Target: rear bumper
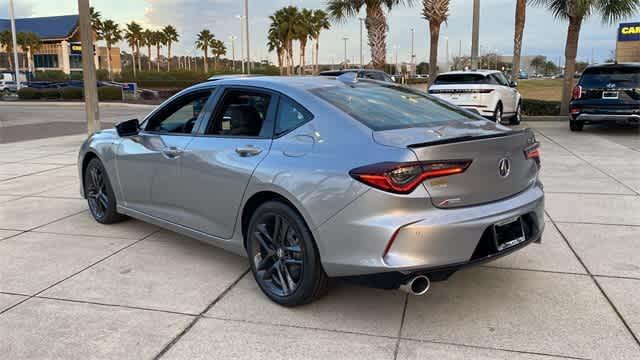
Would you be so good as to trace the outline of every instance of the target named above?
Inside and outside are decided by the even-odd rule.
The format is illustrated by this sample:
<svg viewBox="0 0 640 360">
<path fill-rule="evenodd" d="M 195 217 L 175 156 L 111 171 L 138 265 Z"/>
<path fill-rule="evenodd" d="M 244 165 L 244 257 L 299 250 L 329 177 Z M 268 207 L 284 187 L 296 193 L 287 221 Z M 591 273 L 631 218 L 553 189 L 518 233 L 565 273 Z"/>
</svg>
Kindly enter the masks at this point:
<svg viewBox="0 0 640 360">
<path fill-rule="evenodd" d="M 433 207 L 427 197 L 418 195 L 414 198 L 394 197 L 376 190 L 371 190 L 352 203 L 327 222 L 314 231 L 325 270 L 330 276 L 352 276 L 394 272 L 404 274 L 429 273 L 449 268 L 456 268 L 504 255 L 540 238 L 544 228 L 544 195 L 542 185 L 538 182 L 526 190 L 509 198 L 487 204 L 453 209 L 441 209 Z M 486 240 L 486 233 L 494 224 L 503 220 L 525 215 L 530 218 L 535 228 L 523 243 L 500 252 L 485 249 L 481 243 Z M 394 240 L 385 257 L 383 252 L 393 236 Z"/>
<path fill-rule="evenodd" d="M 636 114 L 621 114 L 617 113 L 609 114 L 593 114 L 585 113 L 574 116 L 574 120 L 589 122 L 621 122 L 640 123 L 640 115 Z"/>
</svg>

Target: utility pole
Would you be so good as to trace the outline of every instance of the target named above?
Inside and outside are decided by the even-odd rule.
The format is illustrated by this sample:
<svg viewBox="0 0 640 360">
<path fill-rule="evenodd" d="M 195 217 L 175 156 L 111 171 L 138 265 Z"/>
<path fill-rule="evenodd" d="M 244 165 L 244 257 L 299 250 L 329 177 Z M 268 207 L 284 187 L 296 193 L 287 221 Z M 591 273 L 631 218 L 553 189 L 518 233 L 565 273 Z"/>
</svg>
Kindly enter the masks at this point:
<svg viewBox="0 0 640 360">
<path fill-rule="evenodd" d="M 246 51 L 247 59 L 247 74 L 251 74 L 251 65 L 250 46 L 250 42 L 249 21 L 249 5 L 248 0 L 245 0 L 245 27 L 246 39 L 246 43 L 247 53 Z"/>
<path fill-rule="evenodd" d="M 365 19 L 366 18 L 359 18 L 360 24 L 360 67 L 362 68 L 366 67 L 364 66 L 363 53 L 363 26 Z"/>
<path fill-rule="evenodd" d="M 91 24 L 90 13 L 89 0 L 78 0 L 79 18 L 79 29 L 81 40 L 82 53 L 83 75 L 84 95 L 87 120 L 87 126 L 88 134 L 90 135 L 101 129 L 100 128 L 97 82 L 93 52 L 93 33 Z"/>
<path fill-rule="evenodd" d="M 414 45 L 415 29 L 413 28 L 410 29 L 411 35 L 411 64 L 414 65 L 415 65 L 415 60 Z"/>
<path fill-rule="evenodd" d="M 478 69 L 478 56 L 479 38 L 480 16 L 480 0 L 473 0 L 473 14 L 472 37 L 471 62 L 471 68 L 475 70 Z"/>
<path fill-rule="evenodd" d="M 348 65 L 347 48 L 347 42 L 349 38 L 347 37 L 343 37 L 342 39 L 344 42 L 344 57 L 345 69 Z"/>
<path fill-rule="evenodd" d="M 13 48 L 14 62 L 15 78 L 17 90 L 20 90 L 21 86 L 19 75 L 19 65 L 18 52 L 17 54 L 18 49 L 16 35 L 15 17 L 14 6 L 13 0 L 9 0 L 9 10 L 11 26 Z M 6 55 L 10 56 L 9 54 Z"/>
<path fill-rule="evenodd" d="M 231 42 L 232 54 L 232 66 L 234 72 L 236 69 L 235 50 L 235 43 L 236 37 L 232 35 L 230 37 Z"/>
<path fill-rule="evenodd" d="M 445 38 L 445 43 L 446 61 L 446 67 L 445 71 L 449 71 L 450 68 L 449 67 L 450 60 L 449 53 L 449 40 L 448 36 L 446 37 Z"/>
<path fill-rule="evenodd" d="M 241 50 L 241 68 L 243 75 L 245 72 L 245 68 L 244 39 L 244 29 L 243 22 L 244 16 L 240 15 L 236 16 L 240 21 L 240 30 Z"/>
</svg>

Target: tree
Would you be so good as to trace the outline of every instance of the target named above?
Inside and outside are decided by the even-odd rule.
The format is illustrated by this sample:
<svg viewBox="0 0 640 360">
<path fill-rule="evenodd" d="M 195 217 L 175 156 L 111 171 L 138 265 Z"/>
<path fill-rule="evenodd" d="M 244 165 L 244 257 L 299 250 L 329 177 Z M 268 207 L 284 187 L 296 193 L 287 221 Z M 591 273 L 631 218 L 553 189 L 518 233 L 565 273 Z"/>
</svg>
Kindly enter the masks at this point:
<svg viewBox="0 0 640 360">
<path fill-rule="evenodd" d="M 227 50 L 225 45 L 223 41 L 213 38 L 211 41 L 210 46 L 211 52 L 214 57 L 214 71 L 218 70 L 217 69 L 217 64 L 219 57 L 225 55 Z"/>
<path fill-rule="evenodd" d="M 301 18 L 297 7 L 293 6 L 288 6 L 278 10 L 272 15 L 269 18 L 271 21 L 269 32 L 272 38 L 277 38 L 282 47 L 282 52 L 284 60 L 284 64 L 287 69 L 287 74 L 292 75 L 294 63 L 293 58 L 293 41 L 297 38 L 296 29 L 300 29 L 300 20 Z"/>
<path fill-rule="evenodd" d="M 284 70 L 283 66 L 284 58 L 284 44 L 281 39 L 277 30 L 277 26 L 270 26 L 267 37 L 267 41 L 268 51 L 271 52 L 276 51 L 277 55 L 278 62 L 278 66 L 280 71 L 280 75 L 283 75 L 283 70 Z"/>
<path fill-rule="evenodd" d="M 167 71 L 170 71 L 171 59 L 171 53 L 172 45 L 173 43 L 178 41 L 179 37 L 179 33 L 178 35 L 176 28 L 171 25 L 167 25 L 162 31 L 163 31 L 166 41 L 166 43 L 168 51 L 168 60 Z"/>
<path fill-rule="evenodd" d="M 107 63 L 109 78 L 111 80 L 113 80 L 111 59 L 111 53 L 112 45 L 123 39 L 122 38 L 122 34 L 118 24 L 111 20 L 105 20 L 101 25 L 100 32 L 106 44 L 107 54 Z"/>
<path fill-rule="evenodd" d="M 574 74 L 576 70 L 576 59 L 580 32 L 583 21 L 592 15 L 599 14 L 603 24 L 612 24 L 635 14 L 640 8 L 640 1 L 636 0 L 532 0 L 537 5 L 545 6 L 556 18 L 568 21 L 568 27 L 565 48 L 565 75 L 563 78 L 563 86 L 561 110 L 562 113 L 567 113 L 574 83 Z"/>
<path fill-rule="evenodd" d="M 163 32 L 161 31 L 154 31 L 152 37 L 151 35 L 152 45 L 156 47 L 156 59 L 157 71 L 160 72 L 160 51 L 163 45 L 165 45 L 167 41 L 165 36 Z"/>
<path fill-rule="evenodd" d="M 372 61 L 374 68 L 384 70 L 386 55 L 386 39 L 388 28 L 384 8 L 390 11 L 395 7 L 402 5 L 413 6 L 413 0 L 329 0 L 327 3 L 327 9 L 330 16 L 335 22 L 344 22 L 348 18 L 355 17 L 364 7 L 366 14 L 365 21 L 368 37 L 368 42 L 371 49 Z"/>
<path fill-rule="evenodd" d="M 148 29 L 147 29 L 142 32 L 141 42 L 141 46 L 142 45 L 147 47 L 148 70 L 150 73 L 152 64 L 151 63 L 151 49 L 153 45 L 154 37 L 154 32 Z"/>
<path fill-rule="evenodd" d="M 536 73 L 538 73 L 540 68 L 545 66 L 547 59 L 545 56 L 541 56 L 539 55 L 540 56 L 536 56 L 530 61 L 530 65 L 536 70 Z"/>
<path fill-rule="evenodd" d="M 575 67 L 576 65 L 576 72 L 578 73 L 582 73 L 589 65 L 589 63 L 587 62 L 581 61 L 577 61 Z"/>
<path fill-rule="evenodd" d="M 102 40 L 101 32 L 102 24 L 102 16 L 100 12 L 96 11 L 94 7 L 90 7 L 90 17 L 91 25 L 93 30 L 96 34 L 97 40 Z"/>
<path fill-rule="evenodd" d="M 10 30 L 5 30 L 1 32 L 0 33 L 0 44 L 5 49 L 7 56 L 8 62 L 8 66 L 9 70 L 12 70 L 13 66 L 11 53 L 13 52 L 13 48 L 12 33 Z"/>
<path fill-rule="evenodd" d="M 314 73 L 318 72 L 319 47 L 319 43 L 320 33 L 324 30 L 328 30 L 331 26 L 328 15 L 325 11 L 321 10 L 314 10 L 312 19 L 311 28 L 311 33 L 310 35 L 311 39 L 315 41 L 315 55 L 313 60 L 314 64 Z"/>
<path fill-rule="evenodd" d="M 126 29 L 124 31 L 124 38 L 132 50 L 132 55 L 133 75 L 136 79 L 136 57 L 138 60 L 138 68 L 140 68 L 140 59 L 139 50 L 140 44 L 142 40 L 142 27 L 138 24 L 133 21 L 126 25 Z"/>
<path fill-rule="evenodd" d="M 441 24 L 447 21 L 449 13 L 449 0 L 423 0 L 422 16 L 429 22 L 430 42 L 430 50 L 429 67 L 430 71 L 429 82 L 431 83 L 436 78 L 437 70 L 437 62 L 439 38 Z"/>
<path fill-rule="evenodd" d="M 208 53 L 210 46 L 212 42 L 215 38 L 213 34 L 207 29 L 203 29 L 198 33 L 196 43 L 196 48 L 204 52 L 204 72 L 208 74 Z"/>
<path fill-rule="evenodd" d="M 30 32 L 19 32 L 17 35 L 17 42 L 21 49 L 23 53 L 23 67 L 27 69 L 29 72 L 33 72 L 32 53 L 40 47 L 40 39 L 36 33 Z"/>
<path fill-rule="evenodd" d="M 522 45 L 522 41 L 524 29 L 526 18 L 526 12 L 527 0 L 517 0 L 515 14 L 514 48 L 513 55 L 511 76 L 513 81 L 515 82 L 519 79 L 520 67 Z"/>
<path fill-rule="evenodd" d="M 298 14 L 299 20 L 298 18 L 296 22 L 295 35 L 296 40 L 298 40 L 300 48 L 300 54 L 299 65 L 300 63 L 299 73 L 300 75 L 304 74 L 304 70 L 306 63 L 306 52 L 307 42 L 310 38 L 313 32 L 313 12 L 308 9 L 302 9 Z"/>
</svg>

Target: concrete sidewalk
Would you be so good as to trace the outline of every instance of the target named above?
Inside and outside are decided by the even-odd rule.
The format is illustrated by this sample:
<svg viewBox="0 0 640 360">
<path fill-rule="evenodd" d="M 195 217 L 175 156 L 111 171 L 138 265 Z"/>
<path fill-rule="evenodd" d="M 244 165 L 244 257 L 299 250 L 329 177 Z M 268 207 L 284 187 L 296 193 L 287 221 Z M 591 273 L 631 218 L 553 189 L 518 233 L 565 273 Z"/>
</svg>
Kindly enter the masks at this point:
<svg viewBox="0 0 640 360">
<path fill-rule="evenodd" d="M 253 359 L 258 358 L 303 359 L 640 359 L 640 182 L 640 150 L 638 133 L 585 128 L 584 133 L 570 133 L 567 124 L 552 122 L 530 123 L 542 145 L 547 221 L 543 242 L 492 263 L 461 271 L 445 282 L 435 283 L 428 296 L 412 297 L 400 292 L 363 288 L 335 281 L 328 295 L 313 304 L 293 309 L 280 307 L 266 300 L 248 272 L 247 260 L 170 232 L 133 220 L 110 226 L 99 225 L 90 218 L 85 201 L 79 198 L 75 155 L 84 135 L 0 144 L 0 359 L 63 359 Z"/>
</svg>

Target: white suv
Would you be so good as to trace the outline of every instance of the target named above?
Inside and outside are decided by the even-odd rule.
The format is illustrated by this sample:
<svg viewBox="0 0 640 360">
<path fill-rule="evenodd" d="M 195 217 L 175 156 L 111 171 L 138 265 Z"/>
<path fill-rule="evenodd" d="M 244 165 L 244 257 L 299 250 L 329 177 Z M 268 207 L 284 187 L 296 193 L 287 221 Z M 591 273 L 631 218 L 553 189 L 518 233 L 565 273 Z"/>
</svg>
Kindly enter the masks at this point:
<svg viewBox="0 0 640 360">
<path fill-rule="evenodd" d="M 438 75 L 428 90 L 430 94 L 463 108 L 473 111 L 498 123 L 506 123 L 505 119 L 509 119 L 509 124 L 516 125 L 520 123 L 521 119 L 522 97 L 516 88 L 516 84 L 508 81 L 502 72 L 494 70 L 481 70 L 477 71 L 458 71 L 443 73 Z"/>
<path fill-rule="evenodd" d="M 15 81 L 3 79 L 0 79 L 0 97 L 4 95 L 4 96 L 9 95 L 17 91 L 17 86 L 15 82 Z"/>
</svg>

